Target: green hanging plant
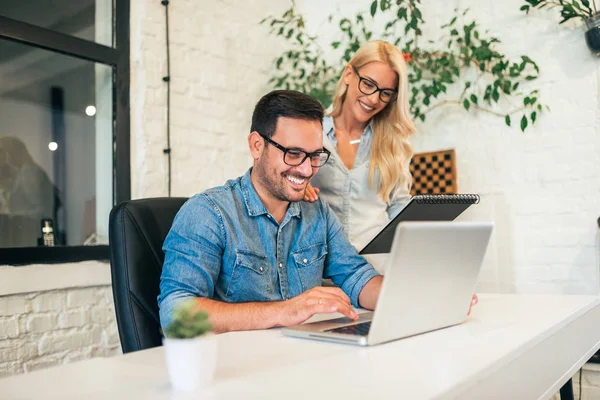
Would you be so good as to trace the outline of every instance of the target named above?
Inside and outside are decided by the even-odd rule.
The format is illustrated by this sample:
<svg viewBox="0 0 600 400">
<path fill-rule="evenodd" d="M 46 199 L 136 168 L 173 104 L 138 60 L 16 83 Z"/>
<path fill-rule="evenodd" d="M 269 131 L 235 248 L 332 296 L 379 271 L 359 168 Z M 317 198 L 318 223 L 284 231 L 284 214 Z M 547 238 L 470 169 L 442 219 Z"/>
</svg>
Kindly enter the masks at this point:
<svg viewBox="0 0 600 400">
<path fill-rule="evenodd" d="M 360 12 L 352 19 L 329 16 L 328 22 L 337 26 L 340 32 L 339 39 L 331 43 L 329 48 L 323 48 L 315 36 L 307 35 L 303 16 L 296 12 L 295 3 L 279 17 L 268 16 L 260 22 L 269 26 L 271 33 L 287 41 L 287 49 L 275 59 L 275 69 L 269 81 L 274 87 L 297 90 L 310 94 L 327 107 L 331 104 L 337 82 L 345 66 L 363 43 L 374 39 L 373 33 L 368 24 L 377 13 L 386 17 L 382 39 L 394 44 L 401 49 L 408 64 L 410 91 L 410 111 L 414 118 L 424 122 L 431 111 L 446 105 L 460 105 L 467 111 L 477 110 L 501 117 L 509 127 L 514 119 L 518 119 L 522 131 L 535 122 L 542 111 L 549 108 L 541 104 L 538 89 L 524 89 L 524 83 L 537 80 L 539 76 L 539 67 L 532 59 L 524 55 L 517 60 L 510 60 L 497 49 L 499 39 L 481 31 L 476 22 L 458 23 L 466 17 L 468 10 L 461 13 L 457 10 L 449 22 L 441 26 L 442 40 L 425 40 L 420 27 L 424 22 L 419 0 L 375 0 L 365 3 L 368 11 Z M 329 63 L 324 55 L 332 50 L 341 55 L 334 63 Z"/>
<path fill-rule="evenodd" d="M 546 8 L 559 8 L 562 20 L 558 24 L 562 24 L 572 19 L 580 19 L 584 21 L 587 27 L 585 35 L 586 43 L 588 47 L 596 56 L 600 56 L 600 14 L 598 11 L 595 0 L 574 0 L 570 1 L 566 0 L 525 0 L 526 4 L 522 5 L 520 10 L 528 14 L 531 9 L 535 8 L 539 9 Z"/>
<path fill-rule="evenodd" d="M 529 13 L 530 9 L 533 8 L 541 9 L 546 7 L 549 8 L 560 8 L 560 12 L 562 19 L 558 24 L 562 24 L 570 19 L 577 18 L 585 20 L 592 17 L 598 13 L 596 5 L 594 0 L 574 0 L 570 1 L 566 0 L 525 0 L 526 4 L 521 6 L 520 10 Z"/>
</svg>

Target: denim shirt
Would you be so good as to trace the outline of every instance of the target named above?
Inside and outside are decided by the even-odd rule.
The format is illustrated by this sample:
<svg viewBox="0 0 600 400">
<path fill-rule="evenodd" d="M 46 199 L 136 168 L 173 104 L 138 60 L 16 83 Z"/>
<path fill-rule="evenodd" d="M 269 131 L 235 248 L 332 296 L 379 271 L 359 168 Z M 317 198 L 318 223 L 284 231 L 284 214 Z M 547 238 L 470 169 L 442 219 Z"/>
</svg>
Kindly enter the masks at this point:
<svg viewBox="0 0 600 400">
<path fill-rule="evenodd" d="M 164 243 L 165 259 L 161 277 L 159 303 L 161 324 L 164 328 L 170 321 L 175 302 L 185 298 L 203 297 L 230 303 L 279 301 L 291 298 L 321 284 L 323 277 L 330 279 L 346 293 L 354 306 L 358 306 L 359 294 L 368 281 L 379 274 L 349 243 L 337 218 L 324 201 L 291 203 L 280 225 L 269 213 L 251 184 L 250 169 L 244 176 L 227 182 L 224 186 L 210 189 L 189 199 L 180 210 Z"/>
<path fill-rule="evenodd" d="M 371 123 L 366 127 L 358 147 L 355 162 L 352 169 L 348 170 L 341 159 L 337 150 L 337 140 L 335 136 L 333 120 L 332 116 L 325 116 L 323 120 L 323 128 L 324 134 L 323 141 L 324 145 L 331 153 L 330 159 L 318 172 L 312 179 L 311 186 L 320 189 L 319 196 L 326 200 L 338 217 L 350 241 L 360 251 L 388 222 L 400 212 L 408 202 L 410 197 L 407 191 L 403 190 L 398 193 L 389 206 L 376 194 L 379 183 L 378 177 L 375 176 L 373 187 L 369 187 L 369 170 L 373 133 Z"/>
</svg>

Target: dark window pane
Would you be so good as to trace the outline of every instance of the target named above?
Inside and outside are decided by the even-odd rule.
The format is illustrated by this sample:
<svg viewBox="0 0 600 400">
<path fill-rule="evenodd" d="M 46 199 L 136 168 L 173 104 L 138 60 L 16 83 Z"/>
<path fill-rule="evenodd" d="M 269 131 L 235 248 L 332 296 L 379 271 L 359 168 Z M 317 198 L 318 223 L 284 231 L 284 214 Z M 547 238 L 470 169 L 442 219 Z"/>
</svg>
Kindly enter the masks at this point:
<svg viewBox="0 0 600 400">
<path fill-rule="evenodd" d="M 0 15 L 81 38 L 108 46 L 112 46 L 112 1 L 106 0 L 0 0 Z"/>
<path fill-rule="evenodd" d="M 107 66 L 0 39 L 0 135 L 0 247 L 30 247 L 43 243 L 42 226 L 53 227 L 56 245 L 70 245 L 107 243 L 108 214 L 112 205 L 112 163 L 113 131 L 112 68 Z"/>
</svg>

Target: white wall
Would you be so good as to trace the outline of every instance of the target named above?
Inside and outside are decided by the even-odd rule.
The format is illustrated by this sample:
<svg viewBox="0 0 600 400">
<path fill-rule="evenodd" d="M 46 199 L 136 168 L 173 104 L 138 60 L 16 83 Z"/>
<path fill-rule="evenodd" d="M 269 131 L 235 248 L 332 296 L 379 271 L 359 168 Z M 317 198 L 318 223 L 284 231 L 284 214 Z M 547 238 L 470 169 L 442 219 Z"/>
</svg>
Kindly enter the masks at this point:
<svg viewBox="0 0 600 400">
<path fill-rule="evenodd" d="M 53 365 L 69 363 L 78 360 L 98 356 L 109 356 L 120 353 L 120 350 L 108 264 L 94 261 L 73 264 L 33 265 L 22 267 L 0 266 L 0 377 L 16 373 L 28 372 Z"/>
<path fill-rule="evenodd" d="M 120 353 L 118 334 L 115 321 L 111 288 L 106 286 L 64 290 L 0 297 L 0 351 L 2 355 L 0 363 L 0 376 L 23 372 L 28 372 L 54 365 L 68 363 L 82 359 L 98 356 L 108 356 Z"/>
<path fill-rule="evenodd" d="M 543 114 L 534 127 L 523 134 L 517 128 L 507 129 L 501 118 L 486 115 L 468 116 L 458 108 L 442 110 L 421 127 L 415 141 L 416 150 L 455 147 L 457 153 L 460 191 L 495 195 L 499 217 L 496 222 L 505 234 L 496 238 L 497 251 L 511 253 L 514 262 L 508 265 L 497 264 L 497 274 L 513 280 L 497 282 L 511 285 L 513 290 L 521 292 L 580 293 L 598 293 L 598 229 L 596 221 L 600 214 L 600 113 L 599 62 L 586 47 L 582 29 L 557 26 L 558 16 L 554 13 L 536 12 L 527 17 L 518 10 L 522 2 L 517 0 L 503 2 L 483 1 L 471 8 L 472 14 L 502 40 L 502 50 L 516 57 L 526 54 L 539 63 L 542 78 L 531 86 L 540 88 L 542 101 L 550 106 L 551 112 Z M 432 22 L 443 23 L 448 16 L 438 14 Z M 472 6 L 474 2 L 458 1 L 461 7 Z M 430 6 L 426 15 L 436 11 Z"/>
<path fill-rule="evenodd" d="M 277 42 L 266 34 L 267 28 L 257 24 L 268 13 L 281 14 L 288 4 L 273 0 L 201 2 L 193 1 L 171 2 L 169 7 L 171 54 L 171 134 L 172 160 L 172 192 L 174 196 L 189 196 L 211 187 L 223 184 L 226 180 L 243 174 L 251 164 L 246 139 L 249 131 L 253 107 L 260 97 L 268 91 L 268 73 L 277 50 Z M 132 1 L 132 51 L 131 119 L 132 123 L 132 194 L 134 198 L 167 195 L 167 158 L 163 153 L 166 143 L 166 84 L 161 80 L 166 74 L 164 24 L 164 7 L 158 2 L 149 3 L 143 0 Z"/>
<path fill-rule="evenodd" d="M 522 1 L 456 0 L 444 2 L 423 2 L 421 9 L 426 23 L 424 33 L 436 41 L 440 35 L 438 27 L 452 19 L 453 8 L 470 9 L 466 21 L 473 18 L 480 24 L 480 31 L 490 30 L 490 34 L 501 38 L 500 51 L 515 59 L 526 54 L 537 62 L 541 70 L 540 79 L 529 86 L 541 90 L 540 100 L 551 107 L 551 112 L 541 115 L 535 125 L 522 134 L 513 118 L 513 128 L 506 127 L 503 119 L 483 113 L 468 113 L 460 107 L 441 108 L 429 114 L 426 122 L 417 124 L 418 131 L 413 140 L 415 152 L 452 148 L 456 149 L 459 192 L 482 194 L 482 203 L 463 219 L 494 219 L 496 231 L 481 277 L 480 290 L 538 293 L 598 293 L 598 229 L 596 221 L 600 214 L 600 62 L 586 47 L 583 29 L 577 24 L 558 26 L 560 19 L 556 12 L 534 11 L 528 16 L 519 11 Z M 300 7 L 307 17 L 307 27 L 319 36 L 326 47 L 334 38 L 338 28 L 333 28 L 325 21 L 328 15 L 351 17 L 359 10 L 368 10 L 368 1 L 323 2 L 316 0 L 304 0 Z M 381 24 L 375 24 L 373 28 L 376 33 Z"/>
<path fill-rule="evenodd" d="M 483 198 L 481 205 L 466 215 L 464 219 L 493 219 L 497 226 L 480 282 L 481 290 L 536 293 L 596 293 L 598 289 L 598 231 L 596 221 L 600 213 L 600 174 L 599 61 L 587 50 L 582 29 L 576 24 L 559 27 L 556 12 L 535 11 L 529 17 L 519 11 L 521 0 L 503 2 L 455 0 L 442 3 L 424 2 L 422 8 L 426 22 L 425 32 L 438 38 L 437 27 L 447 22 L 454 8 L 470 8 L 469 16 L 502 40 L 501 51 L 513 58 L 528 55 L 540 65 L 541 77 L 531 85 L 541 90 L 540 100 L 552 107 L 524 135 L 517 127 L 507 128 L 502 119 L 482 113 L 468 113 L 460 108 L 441 108 L 430 114 L 426 123 L 420 123 L 414 139 L 415 152 L 455 147 L 460 191 L 480 193 Z M 249 165 L 245 140 L 253 105 L 260 96 L 268 91 L 270 61 L 278 48 L 255 22 L 268 14 L 279 15 L 289 4 L 263 1 L 250 3 L 198 5 L 191 18 L 172 24 L 172 104 L 173 194 L 187 196 L 241 174 Z M 166 194 L 166 158 L 161 151 L 165 145 L 165 88 L 161 78 L 165 73 L 162 15 L 160 5 L 140 5 L 144 12 L 134 13 L 133 41 L 141 44 L 132 50 L 134 70 L 132 87 L 133 197 Z M 359 10 L 367 10 L 370 2 L 353 0 L 330 2 L 306 0 L 297 2 L 311 33 L 318 34 L 323 46 L 328 46 L 337 33 L 326 21 L 329 14 L 352 16 Z M 172 4 L 170 11 L 175 21 L 189 10 Z M 222 18 L 228 18 L 228 30 L 223 31 Z"/>
</svg>

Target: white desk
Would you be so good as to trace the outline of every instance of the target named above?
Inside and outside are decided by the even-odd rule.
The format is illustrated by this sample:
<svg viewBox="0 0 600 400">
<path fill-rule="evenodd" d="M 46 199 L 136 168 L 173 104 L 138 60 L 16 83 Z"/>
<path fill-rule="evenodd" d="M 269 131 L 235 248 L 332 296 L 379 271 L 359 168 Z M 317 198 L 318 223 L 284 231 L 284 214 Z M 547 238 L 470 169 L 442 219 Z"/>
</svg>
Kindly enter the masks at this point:
<svg viewBox="0 0 600 400">
<path fill-rule="evenodd" d="M 230 333 L 218 336 L 219 356 L 216 381 L 212 389 L 192 394 L 172 393 L 160 348 L 109 358 L 99 358 L 22 375 L 0 379 L 0 399 L 192 399 L 309 399 L 324 398 L 363 399 L 548 399 L 600 348 L 600 298 L 591 296 L 542 296 L 482 295 L 469 320 L 461 325 L 369 348 L 363 348 L 284 337 L 279 330 Z"/>
</svg>

